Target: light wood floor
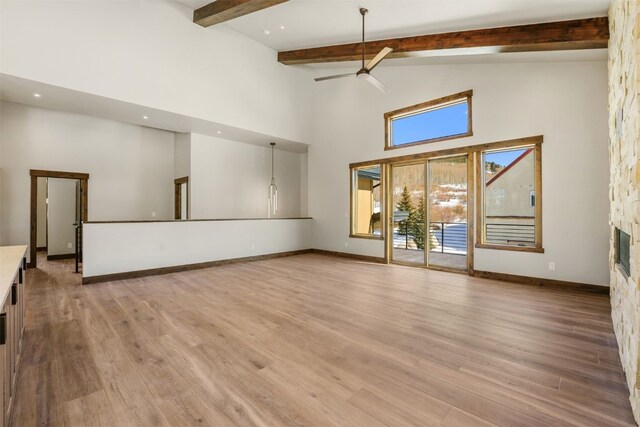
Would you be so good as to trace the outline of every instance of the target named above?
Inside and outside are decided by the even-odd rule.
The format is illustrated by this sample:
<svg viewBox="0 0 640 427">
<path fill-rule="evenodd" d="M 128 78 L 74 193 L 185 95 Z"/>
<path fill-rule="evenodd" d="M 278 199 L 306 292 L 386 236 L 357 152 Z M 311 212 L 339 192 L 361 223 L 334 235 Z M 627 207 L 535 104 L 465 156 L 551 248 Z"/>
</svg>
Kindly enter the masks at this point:
<svg viewBox="0 0 640 427">
<path fill-rule="evenodd" d="M 616 347 L 607 296 L 524 286 L 414 268 L 372 264 L 318 255 L 305 255 L 83 287 L 65 262 L 41 262 L 39 268 L 28 272 L 28 296 L 27 329 L 13 425 L 28 426 L 39 424 L 78 426 L 235 425 L 487 426 L 634 425 Z"/>
</svg>

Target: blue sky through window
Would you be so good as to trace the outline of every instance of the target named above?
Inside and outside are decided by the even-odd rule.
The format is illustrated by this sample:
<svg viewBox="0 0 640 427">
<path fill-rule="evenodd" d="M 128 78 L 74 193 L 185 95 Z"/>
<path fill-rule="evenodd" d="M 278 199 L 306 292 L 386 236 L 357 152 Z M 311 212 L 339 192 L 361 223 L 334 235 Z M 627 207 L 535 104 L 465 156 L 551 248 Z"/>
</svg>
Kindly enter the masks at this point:
<svg viewBox="0 0 640 427">
<path fill-rule="evenodd" d="M 434 110 L 428 111 L 418 114 L 393 120 L 393 145 L 401 145 L 419 141 L 467 133 L 468 129 L 468 107 L 466 102 L 461 103 Z"/>
<path fill-rule="evenodd" d="M 522 154 L 527 150 L 525 149 L 518 149 L 514 150 L 504 151 L 489 153 L 485 154 L 485 163 L 494 162 L 499 165 L 505 167 L 511 163 Z"/>
</svg>

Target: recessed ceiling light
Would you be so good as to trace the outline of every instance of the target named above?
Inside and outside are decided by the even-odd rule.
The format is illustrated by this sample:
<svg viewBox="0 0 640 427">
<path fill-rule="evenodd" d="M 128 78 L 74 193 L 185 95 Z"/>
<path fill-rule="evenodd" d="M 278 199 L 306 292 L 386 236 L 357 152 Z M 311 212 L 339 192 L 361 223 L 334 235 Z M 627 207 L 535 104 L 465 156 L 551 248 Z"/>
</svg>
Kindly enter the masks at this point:
<svg viewBox="0 0 640 427">
<path fill-rule="evenodd" d="M 222 134 L 222 131 L 217 131 L 217 134 Z"/>
<path fill-rule="evenodd" d="M 284 24 L 283 26 L 282 24 L 280 27 L 281 30 L 284 30 L 285 28 Z"/>
<path fill-rule="evenodd" d="M 270 33 L 270 30 L 266 29 L 262 31 L 264 32 L 263 33 L 266 35 L 270 35 L 271 31 Z"/>
<path fill-rule="evenodd" d="M 145 115 L 144 114 L 143 119 L 147 120 L 149 117 Z"/>
<path fill-rule="evenodd" d="M 37 98 L 40 98 L 42 95 L 38 93 L 33 93 L 33 96 Z"/>
</svg>

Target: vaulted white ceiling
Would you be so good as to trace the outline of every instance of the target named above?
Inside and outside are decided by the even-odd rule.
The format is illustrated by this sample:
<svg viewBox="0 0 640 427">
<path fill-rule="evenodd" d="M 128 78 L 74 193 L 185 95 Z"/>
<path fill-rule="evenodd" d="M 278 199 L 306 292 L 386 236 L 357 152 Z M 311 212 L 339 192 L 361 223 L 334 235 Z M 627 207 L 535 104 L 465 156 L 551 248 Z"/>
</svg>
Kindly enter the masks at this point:
<svg viewBox="0 0 640 427">
<path fill-rule="evenodd" d="M 372 40 L 376 39 L 494 27 L 584 18 L 607 15 L 610 0 L 361 0 L 292 0 L 282 4 L 229 21 L 223 24 L 275 50 L 286 50 L 358 41 L 361 36 L 360 32 L 361 18 L 358 11 L 360 7 L 368 7 L 367 24 L 367 39 Z M 195 10 L 213 0 L 175 0 Z M 265 30 L 271 32 L 267 36 Z"/>
</svg>

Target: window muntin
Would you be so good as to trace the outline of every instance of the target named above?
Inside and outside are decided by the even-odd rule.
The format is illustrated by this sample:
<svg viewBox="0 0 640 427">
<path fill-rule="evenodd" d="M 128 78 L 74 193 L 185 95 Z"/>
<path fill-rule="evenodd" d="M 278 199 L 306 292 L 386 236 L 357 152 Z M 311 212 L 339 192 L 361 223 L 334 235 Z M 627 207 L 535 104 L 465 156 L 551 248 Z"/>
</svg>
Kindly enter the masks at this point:
<svg viewBox="0 0 640 427">
<path fill-rule="evenodd" d="M 540 167 L 539 156 L 540 144 L 531 146 L 483 151 L 480 158 L 481 168 L 482 205 L 481 214 L 481 244 L 486 245 L 507 248 L 536 248 L 541 249 L 540 211 L 538 207 L 540 188 Z"/>
<path fill-rule="evenodd" d="M 386 149 L 408 146 L 468 136 L 472 136 L 471 103 L 472 91 L 468 91 L 391 112 L 385 114 L 386 138 Z"/>
<path fill-rule="evenodd" d="M 352 184 L 351 235 L 354 237 L 382 238 L 383 234 L 382 209 L 382 169 L 381 165 L 375 165 L 360 168 L 352 169 Z"/>
</svg>

